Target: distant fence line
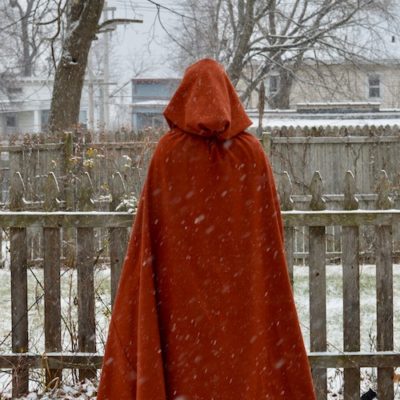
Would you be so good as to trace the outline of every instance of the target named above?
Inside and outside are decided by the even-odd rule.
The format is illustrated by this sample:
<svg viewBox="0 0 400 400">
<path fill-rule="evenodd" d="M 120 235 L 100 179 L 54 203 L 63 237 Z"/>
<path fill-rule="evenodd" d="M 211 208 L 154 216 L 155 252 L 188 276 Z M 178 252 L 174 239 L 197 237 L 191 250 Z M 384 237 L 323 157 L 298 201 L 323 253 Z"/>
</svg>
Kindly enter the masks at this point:
<svg viewBox="0 0 400 400">
<path fill-rule="evenodd" d="M 159 132 L 146 131 L 139 135 L 126 131 L 101 134 L 99 143 L 94 143 L 89 133 L 84 134 L 66 133 L 53 139 L 54 143 L 49 143 L 44 134 L 35 134 L 10 137 L 10 145 L 1 145 L 0 185 L 3 189 L 3 203 L 7 203 L 6 193 L 10 176 L 16 171 L 20 171 L 24 180 L 27 200 L 38 201 L 42 199 L 42 191 L 43 181 L 49 171 L 54 171 L 62 190 L 61 201 L 74 202 L 73 195 L 65 188 L 73 177 L 83 171 L 89 172 L 94 186 L 95 196 L 106 194 L 110 175 L 118 170 L 129 189 L 138 195 L 142 186 L 149 161 L 160 136 Z M 342 177 L 347 170 L 352 170 L 357 180 L 357 192 L 366 194 L 375 192 L 374 184 L 381 169 L 385 169 L 392 183 L 392 189 L 397 192 L 400 190 L 400 127 L 393 126 L 335 127 L 328 126 L 319 128 L 297 127 L 285 127 L 275 128 L 263 135 L 262 141 L 271 160 L 278 183 L 284 171 L 288 171 L 292 179 L 294 195 L 306 195 L 314 171 L 318 170 L 324 178 L 325 189 L 328 194 L 337 194 L 342 192 Z M 67 204 L 66 209 L 74 209 L 73 204 Z"/>
<path fill-rule="evenodd" d="M 130 191 L 137 195 L 141 189 L 149 161 L 159 137 L 157 132 L 151 132 L 147 135 L 134 135 L 130 132 L 120 132 L 113 135 L 101 135 L 101 142 L 92 142 L 90 134 L 78 136 L 70 131 L 62 135 L 52 138 L 52 143 L 43 135 L 35 134 L 11 137 L 9 145 L 0 145 L 0 151 L 3 161 L 3 167 L 7 166 L 7 158 L 9 171 L 5 167 L 1 174 L 1 181 L 7 180 L 9 181 L 14 172 L 19 171 L 23 178 L 26 189 L 26 199 L 33 202 L 43 200 L 43 183 L 49 171 L 53 172 L 57 178 L 61 189 L 61 201 L 66 203 L 66 209 L 73 210 L 76 206 L 75 194 L 68 191 L 68 186 L 72 179 L 83 171 L 88 172 L 93 184 L 96 198 L 109 193 L 108 189 L 110 177 L 114 172 L 119 171 Z M 9 200 L 2 199 L 4 203 Z"/>
<path fill-rule="evenodd" d="M 282 127 L 278 129 L 273 129 L 263 135 L 263 142 L 272 163 L 278 182 L 284 171 L 288 171 L 292 179 L 295 194 L 299 195 L 307 193 L 313 171 L 319 170 L 324 178 L 325 189 L 328 194 L 337 194 L 342 192 L 342 177 L 347 170 L 352 170 L 357 180 L 357 193 L 371 193 L 375 191 L 374 185 L 381 170 L 385 169 L 392 183 L 392 190 L 398 192 L 400 188 L 400 160 L 398 156 L 400 152 L 400 126 L 328 127 L 318 128 L 296 127 Z"/>
</svg>

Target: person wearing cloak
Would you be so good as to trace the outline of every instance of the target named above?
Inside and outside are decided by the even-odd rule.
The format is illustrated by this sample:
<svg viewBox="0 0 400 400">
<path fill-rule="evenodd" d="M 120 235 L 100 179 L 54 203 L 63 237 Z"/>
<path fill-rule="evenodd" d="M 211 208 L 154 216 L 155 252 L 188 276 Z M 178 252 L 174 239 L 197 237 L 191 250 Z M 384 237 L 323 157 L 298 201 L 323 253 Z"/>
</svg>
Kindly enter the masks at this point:
<svg viewBox="0 0 400 400">
<path fill-rule="evenodd" d="M 271 167 L 257 138 L 245 131 L 251 124 L 223 67 L 214 60 L 204 59 L 187 68 L 181 83 L 164 112 L 170 130 L 160 139 L 151 161 L 131 232 L 111 319 L 98 391 L 98 400 L 315 400 L 310 369 L 299 324 L 285 259 L 283 230 L 278 199 Z"/>
</svg>

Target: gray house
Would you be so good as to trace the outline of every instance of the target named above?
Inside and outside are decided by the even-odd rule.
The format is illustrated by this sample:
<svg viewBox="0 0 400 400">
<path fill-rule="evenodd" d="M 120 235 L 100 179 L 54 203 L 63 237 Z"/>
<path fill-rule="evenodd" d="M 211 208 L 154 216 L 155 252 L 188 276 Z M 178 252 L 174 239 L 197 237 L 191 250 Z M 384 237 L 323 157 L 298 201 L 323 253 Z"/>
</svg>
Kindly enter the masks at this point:
<svg viewBox="0 0 400 400">
<path fill-rule="evenodd" d="M 176 78 L 136 78 L 132 80 L 132 101 L 131 106 L 132 114 L 132 127 L 134 131 L 140 131 L 147 128 L 156 128 L 165 127 L 166 124 L 162 113 L 179 84 L 180 79 Z"/>
<path fill-rule="evenodd" d="M 49 116 L 53 85 L 53 80 L 48 78 L 26 77 L 17 77 L 9 80 L 2 80 L 0 88 L 0 140 L 4 141 L 8 140 L 9 136 L 14 133 L 39 133 L 46 129 Z M 86 88 L 84 88 L 82 95 L 80 115 L 80 123 L 85 127 L 87 123 L 88 98 L 87 97 Z"/>
</svg>

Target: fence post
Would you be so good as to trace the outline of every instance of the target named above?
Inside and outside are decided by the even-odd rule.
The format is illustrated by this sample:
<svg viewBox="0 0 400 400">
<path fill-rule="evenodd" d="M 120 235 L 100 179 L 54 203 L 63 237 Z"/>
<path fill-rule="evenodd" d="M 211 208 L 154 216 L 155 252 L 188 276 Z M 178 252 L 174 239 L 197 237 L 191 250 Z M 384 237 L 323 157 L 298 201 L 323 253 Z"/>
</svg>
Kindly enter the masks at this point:
<svg viewBox="0 0 400 400">
<path fill-rule="evenodd" d="M 27 231 L 26 227 L 12 227 L 10 230 L 10 248 L 11 290 L 12 326 L 12 349 L 13 353 L 24 353 L 28 352 L 28 321 L 27 298 Z M 22 359 L 17 362 L 12 371 L 12 397 L 16 398 L 21 396 L 28 392 L 29 378 L 29 366 Z M 16 171 L 12 176 L 11 180 L 10 197 L 10 210 L 15 211 L 23 211 L 25 203 L 24 198 L 24 184 L 20 172 Z"/>
<path fill-rule="evenodd" d="M 110 252 L 111 274 L 111 296 L 112 306 L 114 303 L 115 295 L 117 290 L 119 279 L 128 242 L 128 233 L 126 228 L 116 228 L 109 228 L 110 242 Z M 111 181 L 111 196 L 110 211 L 115 211 L 117 207 L 120 203 L 126 191 L 124 181 L 119 171 L 113 174 Z M 126 209 L 121 209 L 118 211 L 126 211 Z"/>
<path fill-rule="evenodd" d="M 64 177 L 62 181 L 62 196 L 65 201 L 65 210 L 70 211 L 75 210 L 75 180 L 72 172 L 73 164 L 72 160 L 74 153 L 73 132 L 67 132 L 64 136 L 64 156 L 62 169 L 62 173 Z M 75 257 L 76 246 L 75 237 L 75 229 L 64 227 L 62 232 L 63 240 L 63 246 L 62 251 L 66 265 L 73 267 Z"/>
<path fill-rule="evenodd" d="M 342 252 L 343 274 L 343 343 L 345 352 L 356 352 L 360 351 L 360 294 L 359 271 L 359 226 L 342 226 Z M 357 368 L 346 368 L 344 371 L 344 399 L 358 399 L 360 396 L 360 370 Z M 345 176 L 344 189 L 344 210 L 355 210 L 359 208 L 358 201 L 355 196 L 356 188 L 354 176 L 351 171 L 347 171 Z"/>
<path fill-rule="evenodd" d="M 311 352 L 325 352 L 327 348 L 326 311 L 326 243 L 325 226 L 311 226 L 309 229 L 309 276 L 310 298 L 310 348 Z M 310 187 L 312 198 L 310 204 L 310 210 L 318 211 L 326 209 L 326 204 L 322 197 L 323 185 L 320 174 L 317 170 L 313 176 Z M 326 369 L 314 368 L 312 372 L 316 392 L 318 400 L 327 400 L 327 373 Z"/>
<path fill-rule="evenodd" d="M 77 287 L 78 291 L 78 337 L 79 351 L 94 353 L 96 352 L 96 337 L 95 314 L 94 269 L 95 252 L 94 249 L 94 228 L 90 227 L 77 227 L 77 267 L 78 283 Z M 79 211 L 93 211 L 95 207 L 92 199 L 93 191 L 93 186 L 88 172 L 85 172 L 80 178 L 78 197 L 78 207 Z M 96 377 L 96 369 L 92 370 L 79 370 L 79 380 L 90 379 Z"/>
<path fill-rule="evenodd" d="M 392 225 L 376 226 L 376 245 L 375 249 L 376 263 L 377 326 L 377 351 L 393 351 L 393 273 L 392 250 Z M 393 374 L 393 368 L 378 368 L 378 396 L 379 400 L 392 400 L 394 397 Z M 380 174 L 379 181 L 377 187 L 378 198 L 376 205 L 376 209 L 389 209 L 393 207 L 393 202 L 389 196 L 391 185 L 387 175 L 386 171 L 382 170 Z"/>
<path fill-rule="evenodd" d="M 44 309 L 45 331 L 45 352 L 58 352 L 62 351 L 61 344 L 61 302 L 60 279 L 60 265 L 61 253 L 60 228 L 48 227 L 43 227 L 43 257 L 44 279 Z M 60 193 L 58 184 L 54 173 L 50 172 L 47 177 L 45 189 L 44 211 L 57 211 L 59 208 L 59 198 Z M 46 386 L 51 387 L 58 386 L 62 378 L 62 370 L 50 370 L 46 367 Z"/>
<path fill-rule="evenodd" d="M 264 131 L 261 136 L 262 145 L 264 149 L 264 150 L 268 157 L 271 157 L 272 138 L 272 136 L 271 132 L 265 131 Z"/>
<path fill-rule="evenodd" d="M 282 211 L 292 211 L 294 207 L 294 203 L 292 197 L 292 185 L 290 177 L 287 171 L 284 172 L 281 182 L 280 198 L 281 202 L 281 207 Z M 284 228 L 286 257 L 288 270 L 291 284 L 293 287 L 293 277 L 294 255 L 294 227 L 290 227 L 286 226 Z"/>
</svg>

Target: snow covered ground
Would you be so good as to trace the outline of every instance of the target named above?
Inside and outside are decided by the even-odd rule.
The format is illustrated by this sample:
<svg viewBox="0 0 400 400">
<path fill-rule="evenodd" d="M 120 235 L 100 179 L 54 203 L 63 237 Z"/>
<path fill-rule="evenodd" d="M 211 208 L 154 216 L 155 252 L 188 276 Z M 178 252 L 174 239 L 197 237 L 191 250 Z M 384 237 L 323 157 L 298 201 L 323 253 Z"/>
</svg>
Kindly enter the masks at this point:
<svg viewBox="0 0 400 400">
<path fill-rule="evenodd" d="M 343 351 L 342 282 L 341 265 L 328 265 L 327 270 L 327 326 L 329 351 L 336 352 Z M 375 266 L 371 265 L 362 265 L 361 270 L 361 335 L 362 351 L 374 351 L 376 342 L 376 311 Z M 43 273 L 41 269 L 36 268 L 28 272 L 29 286 L 29 298 L 30 350 L 40 353 L 44 351 L 43 312 Z M 72 270 L 63 270 L 61 279 L 62 293 L 62 312 L 63 318 L 62 327 L 64 351 L 71 351 L 76 350 L 77 340 L 77 317 L 76 292 L 76 272 Z M 39 371 L 34 371 L 32 375 L 31 388 L 32 392 L 26 399 L 32 400 L 37 398 L 50 399 L 58 398 L 67 399 L 90 399 L 95 398 L 95 385 L 88 382 L 78 385 L 69 371 L 64 372 L 67 384 L 56 392 L 52 392 L 43 396 L 37 394 L 42 392 L 44 379 L 43 374 Z M 109 269 L 105 267 L 98 267 L 95 272 L 97 335 L 97 350 L 102 354 L 107 333 L 110 303 L 110 282 Z M 309 349 L 309 312 L 308 267 L 302 266 L 296 266 L 294 270 L 294 283 L 295 298 L 301 322 L 301 326 L 307 349 Z M 11 328 L 10 305 L 10 271 L 0 269 L 0 314 L 2 318 L 0 322 L 0 352 L 9 352 L 11 347 L 11 338 L 9 334 Z M 394 265 L 394 316 L 395 332 L 394 336 L 395 350 L 400 350 L 400 265 Z M 340 392 L 343 381 L 342 370 L 328 370 L 332 399 L 341 399 Z M 372 369 L 362 369 L 363 385 L 362 390 L 366 391 L 371 387 L 375 390 L 376 370 Z M 0 373 L 0 393 L 6 398 L 10 398 L 10 371 Z M 400 386 L 397 391 L 396 399 L 400 399 Z"/>
</svg>

